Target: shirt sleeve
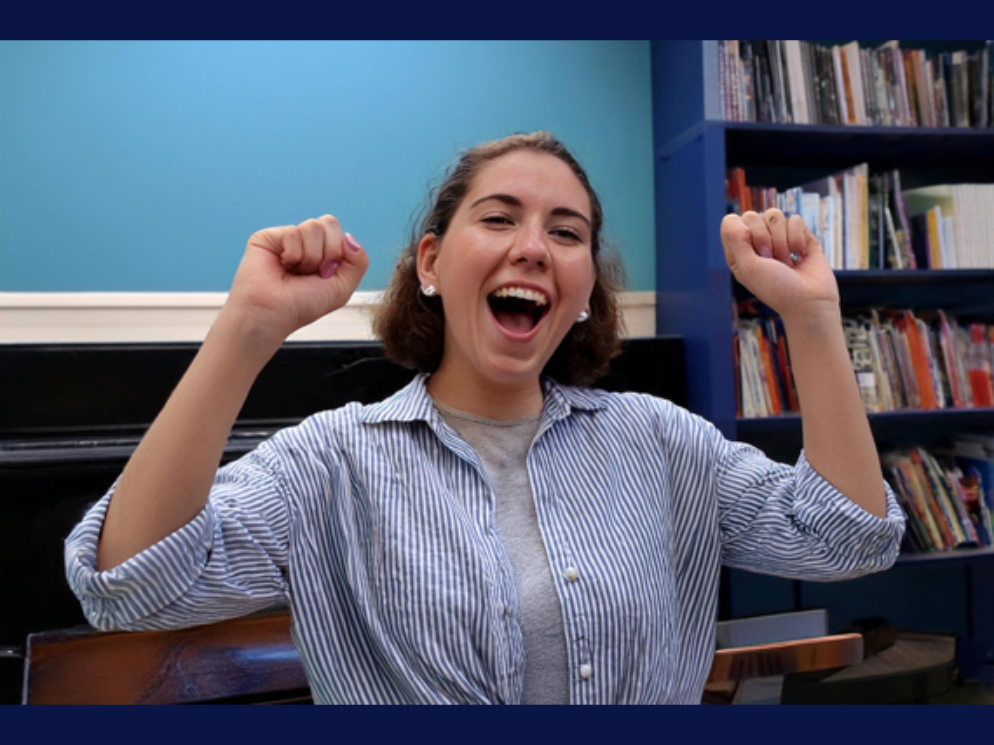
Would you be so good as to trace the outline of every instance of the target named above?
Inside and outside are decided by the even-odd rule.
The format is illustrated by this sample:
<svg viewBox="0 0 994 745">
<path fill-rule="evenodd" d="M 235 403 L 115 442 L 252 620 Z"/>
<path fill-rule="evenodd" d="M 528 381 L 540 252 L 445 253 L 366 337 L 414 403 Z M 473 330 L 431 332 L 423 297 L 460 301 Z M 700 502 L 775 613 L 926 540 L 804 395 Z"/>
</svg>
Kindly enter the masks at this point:
<svg viewBox="0 0 994 745">
<path fill-rule="evenodd" d="M 206 507 L 183 527 L 116 567 L 99 573 L 96 569 L 97 544 L 109 503 L 117 484 L 91 508 L 66 540 L 64 557 L 68 581 L 91 625 L 102 630 L 128 630 L 174 628 L 221 621 L 286 603 L 288 548 L 291 517 L 289 493 L 276 454 L 275 436 L 251 453 L 219 469 Z"/>
<path fill-rule="evenodd" d="M 715 425 L 674 405 L 669 433 L 683 441 L 680 449 L 693 472 L 705 475 L 706 491 L 716 503 L 723 564 L 755 572 L 811 581 L 830 581 L 856 577 L 889 568 L 898 557 L 906 519 L 890 486 L 883 480 L 887 503 L 885 518 L 872 515 L 836 489 L 810 465 L 803 450 L 794 466 L 773 461 L 753 445 L 727 440 Z"/>
<path fill-rule="evenodd" d="M 803 450 L 794 466 L 773 462 L 753 446 L 725 441 L 722 445 L 716 485 L 722 536 L 722 557 L 726 565 L 764 573 L 804 580 L 823 581 L 851 578 L 892 567 L 898 555 L 905 525 L 905 517 L 890 486 L 883 481 L 886 497 L 886 516 L 878 517 L 866 511 L 831 485 L 809 464 Z"/>
</svg>

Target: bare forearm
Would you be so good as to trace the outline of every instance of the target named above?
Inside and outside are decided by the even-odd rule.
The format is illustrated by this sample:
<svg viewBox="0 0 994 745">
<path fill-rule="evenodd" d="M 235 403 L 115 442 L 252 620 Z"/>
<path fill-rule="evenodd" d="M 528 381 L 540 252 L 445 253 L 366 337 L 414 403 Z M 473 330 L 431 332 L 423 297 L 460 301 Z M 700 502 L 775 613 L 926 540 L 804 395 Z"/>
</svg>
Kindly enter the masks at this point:
<svg viewBox="0 0 994 745">
<path fill-rule="evenodd" d="M 194 518 L 204 507 L 231 428 L 259 372 L 279 346 L 279 342 L 256 331 L 242 318 L 222 311 L 190 367 L 127 464 L 110 503 L 98 549 L 97 566 L 100 571 L 114 567 L 160 540 Z"/>
<path fill-rule="evenodd" d="M 880 517 L 886 516 L 886 500 L 882 474 L 875 445 L 849 357 L 838 307 L 828 310 L 783 318 L 790 350 L 791 362 L 802 414 L 803 437 L 806 456 L 812 467 L 833 486 L 868 512 Z"/>
<path fill-rule="evenodd" d="M 146 549 L 193 519 L 205 507 L 229 432 L 259 372 L 292 332 L 345 305 L 368 267 L 368 257 L 356 239 L 342 233 L 337 219 L 328 215 L 292 226 L 272 227 L 256 232 L 249 240 L 226 303 L 194 361 L 128 463 L 111 499 L 98 548 L 97 568 L 102 571 L 114 567 Z"/>
</svg>

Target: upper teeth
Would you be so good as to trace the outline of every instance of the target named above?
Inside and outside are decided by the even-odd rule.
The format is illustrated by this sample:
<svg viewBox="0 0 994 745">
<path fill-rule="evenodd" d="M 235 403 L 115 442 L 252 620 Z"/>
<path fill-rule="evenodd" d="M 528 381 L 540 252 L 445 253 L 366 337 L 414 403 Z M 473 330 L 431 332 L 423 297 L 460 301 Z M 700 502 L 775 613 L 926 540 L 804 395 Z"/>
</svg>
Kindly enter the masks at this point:
<svg viewBox="0 0 994 745">
<path fill-rule="evenodd" d="M 492 294 L 496 297 L 513 297 L 530 301 L 540 306 L 547 304 L 547 298 L 543 293 L 524 288 L 516 287 L 505 287 L 499 289 Z"/>
</svg>

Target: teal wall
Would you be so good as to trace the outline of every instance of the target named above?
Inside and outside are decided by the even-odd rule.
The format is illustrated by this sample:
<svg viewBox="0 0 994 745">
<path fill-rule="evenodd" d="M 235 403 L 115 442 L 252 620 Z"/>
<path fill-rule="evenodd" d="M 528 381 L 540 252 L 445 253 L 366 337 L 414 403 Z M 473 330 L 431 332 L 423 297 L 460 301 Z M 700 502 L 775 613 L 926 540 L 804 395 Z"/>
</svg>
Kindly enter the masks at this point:
<svg viewBox="0 0 994 745">
<path fill-rule="evenodd" d="M 373 261 L 360 289 L 384 288 L 412 218 L 432 184 L 461 148 L 518 131 L 552 130 L 574 150 L 605 202 L 607 233 L 623 254 L 632 290 L 654 290 L 654 232 L 649 42 L 0 42 L 0 291 L 227 291 L 248 236 L 257 229 L 332 213 L 367 247 Z"/>
</svg>

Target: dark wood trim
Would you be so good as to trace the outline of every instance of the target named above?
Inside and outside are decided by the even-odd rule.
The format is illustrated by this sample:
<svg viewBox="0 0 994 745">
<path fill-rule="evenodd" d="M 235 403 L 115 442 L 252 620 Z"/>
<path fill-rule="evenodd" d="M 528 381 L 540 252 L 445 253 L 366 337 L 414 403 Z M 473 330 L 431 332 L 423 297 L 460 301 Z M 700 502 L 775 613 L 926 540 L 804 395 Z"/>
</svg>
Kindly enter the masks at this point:
<svg viewBox="0 0 994 745">
<path fill-rule="evenodd" d="M 31 634 L 28 638 L 23 704 L 172 704 L 195 703 L 297 703 L 310 701 L 309 687 L 299 655 L 290 637 L 290 615 L 284 611 L 256 615 L 224 622 L 180 630 L 102 633 L 85 628 Z"/>
</svg>

